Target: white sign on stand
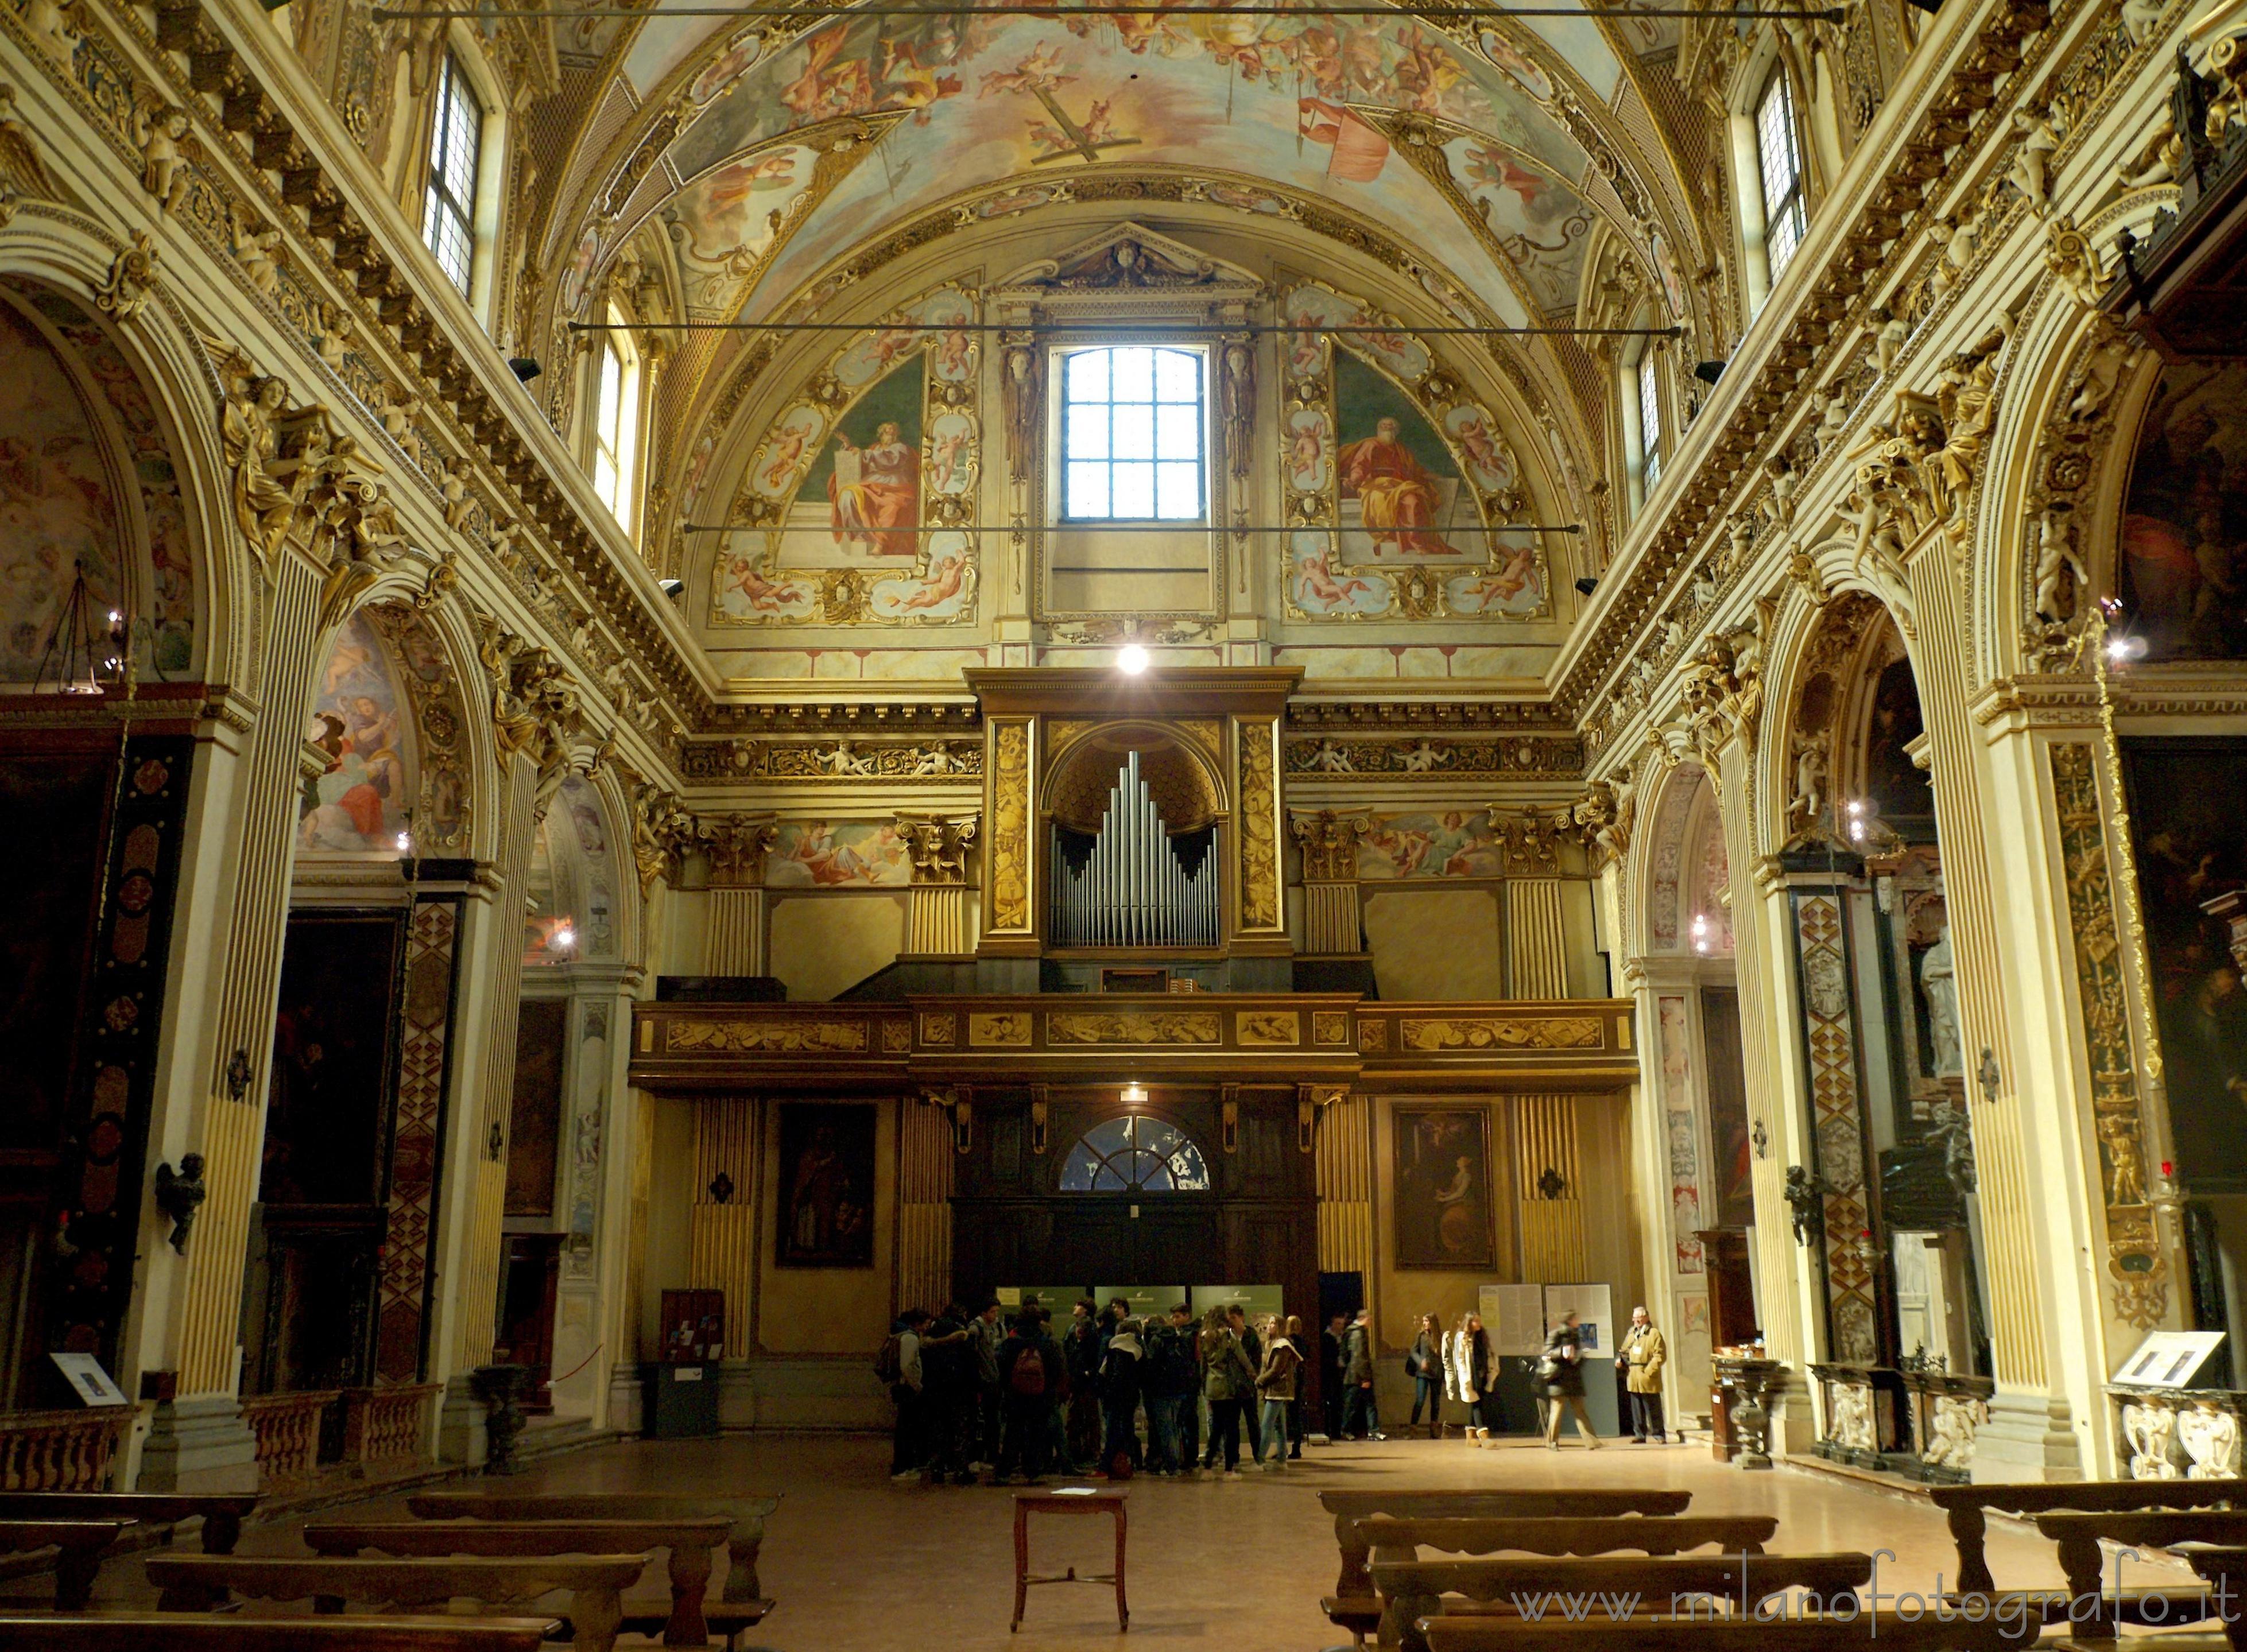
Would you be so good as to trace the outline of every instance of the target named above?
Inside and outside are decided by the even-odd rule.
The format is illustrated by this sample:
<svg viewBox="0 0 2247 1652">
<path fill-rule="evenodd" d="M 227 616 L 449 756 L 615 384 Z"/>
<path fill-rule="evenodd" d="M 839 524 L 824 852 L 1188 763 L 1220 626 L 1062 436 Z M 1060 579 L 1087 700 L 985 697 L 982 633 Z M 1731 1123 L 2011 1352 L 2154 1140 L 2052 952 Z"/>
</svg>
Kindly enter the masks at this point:
<svg viewBox="0 0 2247 1652">
<path fill-rule="evenodd" d="M 2118 1383 L 2144 1387 L 2183 1388 L 2223 1342 L 2225 1333 L 2209 1331 L 2156 1331 L 2148 1335 L 2112 1380 Z"/>
<path fill-rule="evenodd" d="M 1544 1342 L 1544 1287 L 1536 1284 L 1485 1284 L 1479 1287 L 1478 1310 L 1495 1355 L 1533 1357 L 1540 1352 Z"/>
<path fill-rule="evenodd" d="M 81 1352 L 52 1352 L 49 1356 L 85 1404 L 95 1406 L 124 1405 L 130 1402 L 93 1355 Z"/>
</svg>

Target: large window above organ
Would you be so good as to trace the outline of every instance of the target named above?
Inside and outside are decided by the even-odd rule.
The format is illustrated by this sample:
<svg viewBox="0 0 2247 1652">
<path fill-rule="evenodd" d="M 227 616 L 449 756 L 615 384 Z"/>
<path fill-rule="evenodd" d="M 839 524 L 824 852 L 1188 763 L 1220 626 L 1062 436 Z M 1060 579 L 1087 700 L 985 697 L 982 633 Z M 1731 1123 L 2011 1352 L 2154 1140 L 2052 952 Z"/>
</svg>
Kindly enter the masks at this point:
<svg viewBox="0 0 2247 1652">
<path fill-rule="evenodd" d="M 1172 347 L 1120 346 L 1073 352 L 1062 358 L 1062 518 L 1071 522 L 1201 522 L 1206 514 L 1206 426 L 1204 358 L 1200 352 Z"/>
</svg>

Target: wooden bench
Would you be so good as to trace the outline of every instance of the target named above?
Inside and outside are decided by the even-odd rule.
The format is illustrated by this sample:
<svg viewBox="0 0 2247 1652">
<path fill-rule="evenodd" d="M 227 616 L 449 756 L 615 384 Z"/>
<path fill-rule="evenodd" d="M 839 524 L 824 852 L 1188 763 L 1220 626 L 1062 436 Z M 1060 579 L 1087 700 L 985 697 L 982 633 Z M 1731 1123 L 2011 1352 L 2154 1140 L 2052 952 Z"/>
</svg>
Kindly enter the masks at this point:
<svg viewBox="0 0 2247 1652">
<path fill-rule="evenodd" d="M 1847 1594 L 1854 1606 L 1856 1588 L 1872 1578 L 1874 1561 L 1868 1553 L 1747 1555 L 1734 1554 L 1572 1558 L 1534 1556 L 1422 1561 L 1374 1561 L 1371 1571 L 1383 1605 L 1381 1642 L 1417 1652 L 1426 1646 L 1419 1623 L 1446 1614 L 1444 1596 L 1460 1595 L 1513 1626 L 1534 1621 L 1520 1611 L 1521 1603 L 1534 1602 L 1551 1613 L 1563 1610 L 1559 1597 L 1575 1597 L 1601 1622 L 1639 1615 L 1689 1621 L 1693 1612 L 1705 1608 L 1713 1618 L 1719 1604 L 1737 1610 L 1776 1595 L 1803 1589 L 1823 1601 Z"/>
<path fill-rule="evenodd" d="M 1417 1558 L 1413 1552 L 1425 1547 L 1450 1553 L 1491 1555 L 1511 1552 L 1547 1556 L 1592 1556 L 1629 1552 L 1663 1557 L 1714 1546 L 1731 1554 L 1761 1554 L 1779 1525 L 1773 1516 L 1476 1519 L 1407 1519 L 1378 1514 L 1357 1523 L 1358 1536 L 1369 1551 L 1373 1563 Z"/>
<path fill-rule="evenodd" d="M 34 1553 L 51 1547 L 56 1550 L 54 1606 L 58 1612 L 78 1612 L 85 1609 L 103 1559 L 117 1539 L 133 1523 L 121 1520 L 0 1520 L 0 1554 Z"/>
<path fill-rule="evenodd" d="M 2221 1617 L 2225 1635 L 2234 1652 L 2247 1649 L 2247 1605 L 2242 1605 L 2243 1594 L 2247 1594 L 2247 1548 L 2233 1543 L 2187 1549 L 2184 1557 L 2211 1586 L 2220 1608 L 2215 1614 Z"/>
<path fill-rule="evenodd" d="M 2102 1512 L 2064 1511 L 2036 1517 L 2039 1532 L 2055 1540 L 2070 1601 L 2097 1601 L 2096 1617 L 2076 1614 L 2071 1619 L 2076 1633 L 2110 1638 L 2117 1623 L 2180 1625 L 2217 1615 L 2216 1607 L 2206 1587 L 2150 1585 L 2107 1590 L 2102 1539 L 2125 1547 L 2168 1548 L 2182 1544 L 2247 1545 L 2247 1510 L 2150 1510 Z"/>
<path fill-rule="evenodd" d="M 242 1521 L 261 1500 L 256 1494 L 206 1494 L 60 1492 L 0 1492 L 0 1520 L 110 1520 L 173 1526 L 190 1519 L 201 1518 L 202 1549 L 208 1554 L 231 1554 L 239 1539 Z"/>
<path fill-rule="evenodd" d="M 419 1519 L 442 1520 L 466 1517 L 500 1521 L 635 1519 L 678 1520 L 717 1516 L 729 1519 L 728 1572 L 718 1601 L 704 1603 L 707 1627 L 731 1642 L 737 1634 L 761 1622 L 776 1603 L 762 1595 L 757 1570 L 766 1521 L 780 1507 L 781 1494 L 725 1496 L 583 1492 L 545 1493 L 447 1491 L 417 1494 L 408 1498 L 407 1512 Z M 627 1626 L 639 1631 L 637 1617 Z"/>
<path fill-rule="evenodd" d="M 370 1550 L 401 1557 L 469 1556 L 488 1558 L 621 1553 L 666 1549 L 672 1606 L 667 1616 L 649 1616 L 626 1610 L 623 1626 L 635 1632 L 661 1630 L 666 1646 L 702 1648 L 711 1634 L 705 1614 L 705 1597 L 713 1567 L 713 1551 L 726 1543 L 732 1524 L 721 1514 L 698 1519 L 366 1522 L 321 1521 L 308 1525 L 303 1533 L 306 1546 L 321 1556 L 351 1557 Z"/>
<path fill-rule="evenodd" d="M 547 1617 L 372 1616 L 322 1616 L 264 1619 L 231 1614 L 196 1617 L 174 1614 L 107 1614 L 62 1616 L 0 1615 L 0 1652 L 536 1652 L 555 1623 Z"/>
<path fill-rule="evenodd" d="M 1579 1624 L 1525 1623 L 1516 1619 L 1458 1616 L 1428 1617 L 1421 1625 L 1430 1652 L 2018 1652 L 2033 1644 L 2042 1622 L 2034 1613 L 2010 1627 L 1996 1619 L 1939 1621 L 1932 1612 L 1912 1614 L 1861 1613 L 1854 1618 L 1718 1621 L 1681 1623 L 1649 1617 Z"/>
<path fill-rule="evenodd" d="M 652 1557 L 632 1554 L 561 1559 L 550 1557 L 427 1560 L 160 1556 L 145 1561 L 150 1581 L 160 1588 L 159 1609 L 165 1612 L 208 1612 L 230 1592 L 262 1601 L 312 1600 L 315 1613 L 340 1614 L 348 1601 L 367 1601 L 386 1609 L 439 1606 L 461 1598 L 501 1607 L 530 1603 L 548 1594 L 566 1591 L 570 1598 L 567 1611 L 577 1652 L 612 1652 L 621 1618 L 621 1592 L 639 1580 Z"/>
<path fill-rule="evenodd" d="M 1351 1635 L 1354 1645 L 1361 1646 L 1379 1624 L 1380 1607 L 1369 1571 L 1370 1550 L 1356 1529 L 1362 1521 L 1383 1515 L 1403 1519 L 1468 1519 L 1607 1518 L 1636 1515 L 1665 1516 L 1680 1514 L 1690 1504 L 1691 1492 L 1669 1490 L 1549 1490 L 1472 1491 L 1403 1488 L 1383 1492 L 1326 1492 L 1320 1494 L 1321 1505 L 1334 1517 L 1341 1563 L 1335 1594 L 1321 1601 L 1328 1620 Z"/>
<path fill-rule="evenodd" d="M 1956 1591 L 1962 1594 L 1994 1592 L 1996 1586 L 1988 1568 L 1984 1547 L 1987 1513 L 1996 1512 L 2030 1518 L 2059 1512 L 2114 1512 L 2141 1510 L 2208 1508 L 2247 1502 L 2247 1479 L 2133 1481 L 2060 1483 L 1995 1483 L 1928 1488 L 1929 1499 L 1945 1512 L 1960 1565 Z"/>
</svg>

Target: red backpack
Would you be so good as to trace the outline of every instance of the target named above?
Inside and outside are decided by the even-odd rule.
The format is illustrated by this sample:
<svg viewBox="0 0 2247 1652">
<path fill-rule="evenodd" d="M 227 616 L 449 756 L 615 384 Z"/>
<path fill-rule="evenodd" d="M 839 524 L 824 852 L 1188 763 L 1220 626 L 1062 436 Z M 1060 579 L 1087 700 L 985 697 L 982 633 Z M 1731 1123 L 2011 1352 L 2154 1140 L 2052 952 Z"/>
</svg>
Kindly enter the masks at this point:
<svg viewBox="0 0 2247 1652">
<path fill-rule="evenodd" d="M 1009 1385 L 1014 1395 L 1026 1398 L 1042 1398 L 1047 1389 L 1047 1377 L 1042 1352 L 1035 1343 L 1026 1342 L 1015 1359 L 1009 1374 Z"/>
</svg>

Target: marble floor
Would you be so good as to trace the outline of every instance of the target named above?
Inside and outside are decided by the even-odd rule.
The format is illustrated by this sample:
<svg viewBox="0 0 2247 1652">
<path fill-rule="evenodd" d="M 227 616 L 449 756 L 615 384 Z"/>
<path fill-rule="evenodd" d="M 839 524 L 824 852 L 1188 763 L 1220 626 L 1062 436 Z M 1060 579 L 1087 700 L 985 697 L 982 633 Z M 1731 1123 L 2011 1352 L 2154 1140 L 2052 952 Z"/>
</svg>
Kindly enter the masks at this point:
<svg viewBox="0 0 2247 1652">
<path fill-rule="evenodd" d="M 1878 1574 L 1883 1588 L 1932 1590 L 1947 1584 L 1956 1561 L 1942 1513 L 1919 1500 L 1798 1467 L 1753 1475 L 1713 1463 L 1704 1447 L 1611 1445 L 1592 1454 L 1574 1444 L 1557 1454 L 1526 1442 L 1488 1450 L 1420 1440 L 1315 1447 L 1284 1473 L 1244 1471 L 1240 1480 L 1131 1481 L 1128 1567 L 1132 1628 L 1117 1634 L 1111 1594 L 1103 1586 L 1034 1588 L 1022 1632 L 1045 1652 L 1173 1643 L 1243 1652 L 1311 1652 L 1342 1639 L 1316 1608 L 1335 1578 L 1335 1538 L 1315 1493 L 1340 1487 L 1669 1486 L 1691 1489 L 1694 1513 L 1775 1513 L 1782 1522 L 1774 1548 L 1789 1552 L 1889 1549 Z M 510 1489 L 780 1492 L 786 1495 L 762 1552 L 762 1580 L 780 1607 L 752 1640 L 777 1652 L 934 1652 L 1005 1646 L 1011 1601 L 1011 1494 L 1006 1488 L 893 1486 L 887 1475 L 888 1443 L 872 1437 L 746 1436 L 716 1441 L 621 1443 L 540 1462 L 510 1483 Z M 1083 1517 L 1034 1523 L 1034 1570 L 1105 1571 L 1111 1551 L 1108 1520 Z M 1988 1557 L 2000 1587 L 2056 1585 L 2052 1546 L 2027 1527 L 1992 1521 Z M 149 1602 L 136 1560 L 105 1567 L 100 1594 L 106 1601 Z M 249 1528 L 242 1553 L 299 1553 L 296 1520 Z M 2190 1576 L 2180 1566 L 2132 1567 L 2125 1582 Z M 404 1517 L 401 1502 L 352 1505 L 355 1518 Z"/>
</svg>

